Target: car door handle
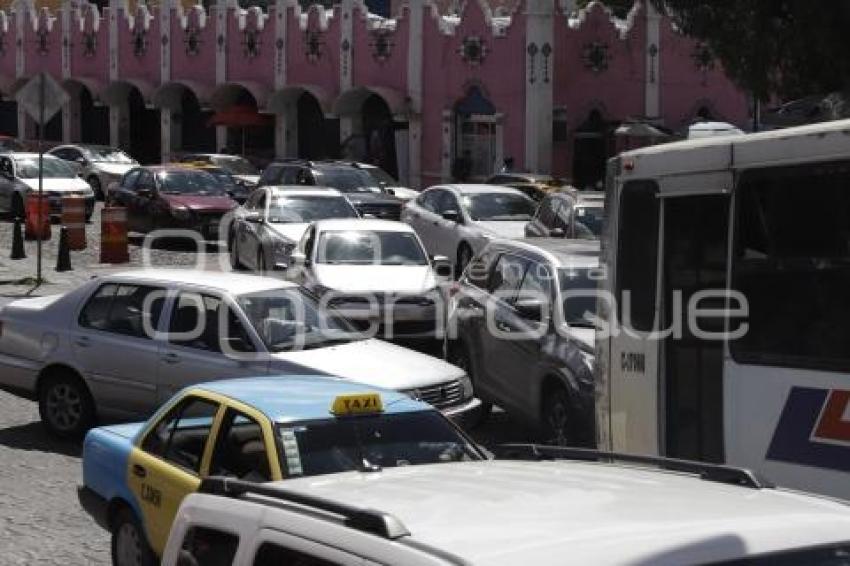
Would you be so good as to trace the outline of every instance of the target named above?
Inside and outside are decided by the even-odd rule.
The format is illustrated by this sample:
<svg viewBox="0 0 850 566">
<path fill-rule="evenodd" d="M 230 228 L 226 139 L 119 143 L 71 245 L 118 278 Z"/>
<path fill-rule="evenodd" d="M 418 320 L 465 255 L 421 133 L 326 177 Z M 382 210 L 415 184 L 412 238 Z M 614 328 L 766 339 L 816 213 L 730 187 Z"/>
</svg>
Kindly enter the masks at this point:
<svg viewBox="0 0 850 566">
<path fill-rule="evenodd" d="M 76 345 L 82 348 L 88 348 L 91 344 L 90 339 L 87 337 L 78 337 L 75 341 Z"/>
<path fill-rule="evenodd" d="M 134 475 L 140 478 L 145 478 L 147 474 L 146 469 L 142 466 L 138 464 L 134 464 L 132 470 Z"/>
<path fill-rule="evenodd" d="M 180 356 L 174 353 L 167 353 L 162 357 L 162 361 L 169 364 L 175 364 L 180 362 Z"/>
</svg>

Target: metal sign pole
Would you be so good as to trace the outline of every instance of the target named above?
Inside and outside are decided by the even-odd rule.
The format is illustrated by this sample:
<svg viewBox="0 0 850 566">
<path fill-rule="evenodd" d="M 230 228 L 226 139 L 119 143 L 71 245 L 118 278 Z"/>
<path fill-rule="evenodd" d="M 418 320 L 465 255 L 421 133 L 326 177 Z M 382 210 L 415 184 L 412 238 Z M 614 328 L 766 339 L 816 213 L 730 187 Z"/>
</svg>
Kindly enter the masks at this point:
<svg viewBox="0 0 850 566">
<path fill-rule="evenodd" d="M 39 124 L 38 147 L 39 158 L 38 167 L 38 197 L 37 234 L 37 271 L 36 282 L 39 286 L 42 282 L 42 240 L 43 232 L 42 217 L 43 219 L 42 208 L 44 206 L 43 197 L 43 145 L 45 122 L 45 76 L 43 72 L 39 75 Z"/>
</svg>

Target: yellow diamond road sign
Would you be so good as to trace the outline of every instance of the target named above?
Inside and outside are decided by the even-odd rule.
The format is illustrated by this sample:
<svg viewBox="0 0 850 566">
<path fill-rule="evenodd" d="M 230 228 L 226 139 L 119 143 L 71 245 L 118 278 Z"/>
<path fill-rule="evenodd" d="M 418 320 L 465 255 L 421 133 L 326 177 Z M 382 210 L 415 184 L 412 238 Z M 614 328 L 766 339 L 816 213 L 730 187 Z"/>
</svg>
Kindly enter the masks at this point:
<svg viewBox="0 0 850 566">
<path fill-rule="evenodd" d="M 15 95 L 16 101 L 35 122 L 39 123 L 42 118 L 47 123 L 62 107 L 68 99 L 67 93 L 58 82 L 46 73 L 40 73 L 28 81 Z M 42 91 L 43 93 L 43 115 L 40 107 L 42 103 Z"/>
</svg>

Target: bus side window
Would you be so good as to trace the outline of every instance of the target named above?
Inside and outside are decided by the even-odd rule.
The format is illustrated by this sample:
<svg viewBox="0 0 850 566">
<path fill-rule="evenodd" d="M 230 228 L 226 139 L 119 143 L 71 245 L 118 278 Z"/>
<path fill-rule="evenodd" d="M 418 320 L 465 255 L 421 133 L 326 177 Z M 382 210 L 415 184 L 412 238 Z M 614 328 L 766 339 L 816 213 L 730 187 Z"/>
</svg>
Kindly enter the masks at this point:
<svg viewBox="0 0 850 566">
<path fill-rule="evenodd" d="M 653 330 L 656 300 L 658 242 L 659 232 L 660 202 L 658 195 L 658 185 L 652 181 L 632 181 L 624 185 L 620 199 L 617 265 L 617 288 L 618 320 L 620 324 L 628 323 L 634 330 L 646 332 Z M 630 312 L 623 313 L 624 295 L 627 291 L 629 295 Z"/>
</svg>

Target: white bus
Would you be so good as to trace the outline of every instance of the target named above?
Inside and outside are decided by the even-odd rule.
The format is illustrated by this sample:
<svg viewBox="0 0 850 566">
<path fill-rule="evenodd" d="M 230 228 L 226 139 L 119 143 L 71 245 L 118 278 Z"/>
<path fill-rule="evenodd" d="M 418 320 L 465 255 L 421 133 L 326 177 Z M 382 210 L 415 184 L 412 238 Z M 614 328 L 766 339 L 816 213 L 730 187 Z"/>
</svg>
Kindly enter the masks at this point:
<svg viewBox="0 0 850 566">
<path fill-rule="evenodd" d="M 608 223 L 601 253 L 608 271 L 605 286 L 615 300 L 600 301 L 600 316 L 605 323 L 619 322 L 621 327 L 597 340 L 599 444 L 603 449 L 727 463 L 759 471 L 777 484 L 850 499 L 850 120 L 764 133 L 680 142 L 627 152 L 610 161 L 607 188 Z M 725 307 L 726 315 L 713 318 L 698 310 Z M 702 336 L 709 332 L 738 334 L 721 338 Z M 706 290 L 737 294 L 726 299 Z"/>
</svg>

